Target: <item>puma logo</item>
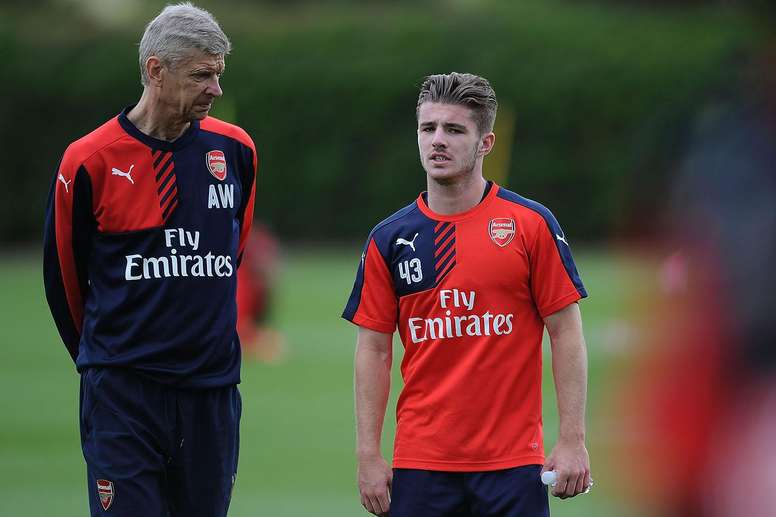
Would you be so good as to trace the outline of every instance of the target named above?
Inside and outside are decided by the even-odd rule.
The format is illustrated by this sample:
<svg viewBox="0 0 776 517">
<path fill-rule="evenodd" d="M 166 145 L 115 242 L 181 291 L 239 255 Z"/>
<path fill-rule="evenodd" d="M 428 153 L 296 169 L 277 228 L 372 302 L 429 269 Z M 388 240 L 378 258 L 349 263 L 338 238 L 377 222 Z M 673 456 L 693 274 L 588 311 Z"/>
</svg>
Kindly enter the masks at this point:
<svg viewBox="0 0 776 517">
<path fill-rule="evenodd" d="M 568 244 L 566 240 L 565 241 L 565 236 L 560 235 L 556 234 L 556 239 L 561 242 L 562 242 L 568 246 Z"/>
<path fill-rule="evenodd" d="M 411 241 L 408 241 L 402 238 L 397 238 L 395 245 L 406 245 L 410 246 L 414 253 L 416 250 L 414 244 L 415 239 L 420 234 L 416 233 Z"/>
<path fill-rule="evenodd" d="M 60 173 L 58 176 L 58 181 L 62 182 L 64 185 L 67 193 L 69 193 L 69 183 L 73 182 L 71 181 L 73 180 L 66 181 L 63 175 Z"/>
<path fill-rule="evenodd" d="M 130 166 L 129 171 L 125 172 L 120 170 L 116 168 L 112 168 L 112 174 L 115 175 L 127 178 L 130 183 L 134 184 L 133 178 L 131 177 L 131 173 L 134 166 L 134 164 Z"/>
</svg>

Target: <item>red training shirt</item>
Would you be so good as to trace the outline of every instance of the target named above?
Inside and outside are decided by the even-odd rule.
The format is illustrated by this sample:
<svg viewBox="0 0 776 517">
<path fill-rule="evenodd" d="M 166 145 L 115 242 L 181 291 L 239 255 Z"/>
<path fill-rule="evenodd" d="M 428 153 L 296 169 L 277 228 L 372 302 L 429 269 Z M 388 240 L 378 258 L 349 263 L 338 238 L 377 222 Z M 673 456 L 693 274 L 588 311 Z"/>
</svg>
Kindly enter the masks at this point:
<svg viewBox="0 0 776 517">
<path fill-rule="evenodd" d="M 491 183 L 480 204 L 461 214 L 441 215 L 430 210 L 423 196 L 377 225 L 369 236 L 350 299 L 342 316 L 360 326 L 389 334 L 398 328 L 405 351 L 401 369 L 404 385 L 398 404 L 393 467 L 446 471 L 488 471 L 544 462 L 541 399 L 541 343 L 545 317 L 587 296 L 562 230 L 551 212 L 541 205 Z"/>
</svg>

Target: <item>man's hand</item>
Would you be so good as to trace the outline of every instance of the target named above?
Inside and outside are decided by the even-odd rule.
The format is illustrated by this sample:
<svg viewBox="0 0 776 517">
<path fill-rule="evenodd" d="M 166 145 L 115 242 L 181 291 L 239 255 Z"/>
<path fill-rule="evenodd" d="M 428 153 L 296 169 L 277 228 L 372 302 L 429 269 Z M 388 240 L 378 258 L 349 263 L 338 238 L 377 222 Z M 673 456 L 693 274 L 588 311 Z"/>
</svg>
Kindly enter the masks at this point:
<svg viewBox="0 0 776 517">
<path fill-rule="evenodd" d="M 554 470 L 557 476 L 557 481 L 551 490 L 552 495 L 563 499 L 570 498 L 585 492 L 592 483 L 592 479 L 590 474 L 589 457 L 583 442 L 569 443 L 559 441 L 545 462 L 542 472 Z"/>
<path fill-rule="evenodd" d="M 577 303 L 573 303 L 544 318 L 550 340 L 552 351 L 552 365 L 558 403 L 559 425 L 559 438 L 552 452 L 547 459 L 542 472 L 552 470 L 556 472 L 557 480 L 551 491 L 552 495 L 563 499 L 575 496 L 586 491 L 591 484 L 589 455 L 585 447 L 585 409 L 587 386 L 587 370 L 586 347 L 582 330 L 581 314 Z"/>
<path fill-rule="evenodd" d="M 358 482 L 361 499 L 362 504 L 366 510 L 375 515 L 380 516 L 388 514 L 390 503 L 390 493 L 392 481 L 392 471 L 390 467 L 383 457 L 379 454 L 359 458 L 358 467 Z"/>
</svg>

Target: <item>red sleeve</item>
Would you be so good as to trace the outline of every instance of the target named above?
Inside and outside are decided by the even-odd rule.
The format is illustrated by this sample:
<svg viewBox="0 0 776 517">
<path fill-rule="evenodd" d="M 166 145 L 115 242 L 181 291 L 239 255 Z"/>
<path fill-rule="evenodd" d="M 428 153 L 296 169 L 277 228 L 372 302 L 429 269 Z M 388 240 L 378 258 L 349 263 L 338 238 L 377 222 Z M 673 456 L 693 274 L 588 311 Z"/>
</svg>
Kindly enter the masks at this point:
<svg viewBox="0 0 776 517">
<path fill-rule="evenodd" d="M 256 150 L 251 141 L 250 152 L 251 150 L 251 165 L 243 176 L 243 192 L 247 193 L 247 198 L 244 202 L 241 220 L 241 227 L 239 244 L 237 258 L 238 256 L 238 264 L 240 263 L 253 222 L 258 162 Z"/>
<path fill-rule="evenodd" d="M 552 231 L 545 220 L 537 218 L 533 245 L 529 252 L 532 295 L 538 311 L 542 318 L 548 316 L 587 295 L 580 281 L 576 286 L 573 277 L 578 277 L 571 253 L 561 229 L 557 226 L 559 235 Z"/>
<path fill-rule="evenodd" d="M 47 300 L 61 337 L 73 360 L 77 356 L 82 326 L 86 293 L 88 287 L 86 265 L 88 258 L 89 232 L 92 226 L 91 188 L 88 175 L 83 167 L 73 162 L 67 152 L 54 178 L 47 205 L 44 236 L 44 284 Z"/>
<path fill-rule="evenodd" d="M 360 326 L 384 333 L 391 333 L 396 329 L 398 313 L 398 300 L 394 290 L 392 278 L 384 260 L 373 238 L 370 239 L 362 259 L 351 296 L 343 314 L 344 318 Z"/>
</svg>

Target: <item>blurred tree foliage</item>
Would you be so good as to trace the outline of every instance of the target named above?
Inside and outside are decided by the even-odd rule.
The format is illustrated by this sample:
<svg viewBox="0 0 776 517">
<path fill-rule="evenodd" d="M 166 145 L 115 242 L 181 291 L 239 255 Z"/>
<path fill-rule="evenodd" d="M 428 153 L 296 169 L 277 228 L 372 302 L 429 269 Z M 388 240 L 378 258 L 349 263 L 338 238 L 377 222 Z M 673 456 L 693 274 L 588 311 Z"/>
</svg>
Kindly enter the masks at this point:
<svg viewBox="0 0 776 517">
<path fill-rule="evenodd" d="M 736 10 L 703 8 L 659 10 L 581 2 L 440 0 L 429 2 L 290 3 L 202 2 L 216 15 L 235 46 L 222 81 L 225 94 L 212 113 L 245 127 L 256 141 L 261 160 L 257 215 L 270 223 L 282 238 L 295 240 L 362 239 L 381 218 L 411 201 L 426 184 L 417 156 L 414 113 L 417 89 L 425 74 L 454 71 L 478 73 L 490 79 L 506 112 L 515 117 L 513 137 L 496 143 L 512 147 L 505 183 L 512 189 L 549 205 L 575 240 L 594 240 L 621 230 L 634 171 L 665 179 L 668 162 L 702 96 L 737 73 L 738 57 L 760 41 L 754 22 Z M 145 24 L 164 4 L 139 1 L 111 2 L 60 0 L 37 4 L 0 6 L 0 67 L 4 102 L 0 105 L 3 157 L 0 197 L 0 242 L 28 241 L 39 236 L 45 197 L 65 145 L 85 134 L 140 97 L 136 46 Z"/>
</svg>

